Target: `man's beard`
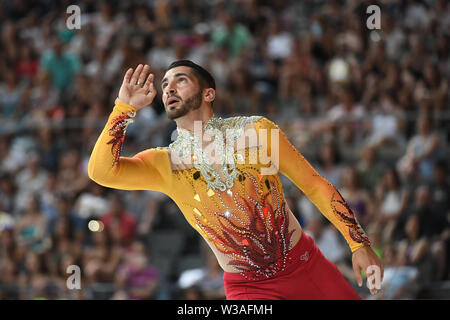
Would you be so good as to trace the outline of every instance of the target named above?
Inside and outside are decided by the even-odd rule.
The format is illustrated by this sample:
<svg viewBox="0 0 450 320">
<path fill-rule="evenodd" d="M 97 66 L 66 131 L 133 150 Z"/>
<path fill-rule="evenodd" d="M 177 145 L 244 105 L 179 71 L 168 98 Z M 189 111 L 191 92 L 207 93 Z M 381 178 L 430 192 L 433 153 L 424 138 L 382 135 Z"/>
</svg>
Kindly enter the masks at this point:
<svg viewBox="0 0 450 320">
<path fill-rule="evenodd" d="M 201 92 L 200 90 L 195 94 L 189 98 L 183 103 L 174 109 L 172 110 L 167 110 L 167 116 L 170 120 L 174 120 L 185 115 L 191 110 L 195 110 L 199 108 L 200 108 L 202 101 Z"/>
</svg>

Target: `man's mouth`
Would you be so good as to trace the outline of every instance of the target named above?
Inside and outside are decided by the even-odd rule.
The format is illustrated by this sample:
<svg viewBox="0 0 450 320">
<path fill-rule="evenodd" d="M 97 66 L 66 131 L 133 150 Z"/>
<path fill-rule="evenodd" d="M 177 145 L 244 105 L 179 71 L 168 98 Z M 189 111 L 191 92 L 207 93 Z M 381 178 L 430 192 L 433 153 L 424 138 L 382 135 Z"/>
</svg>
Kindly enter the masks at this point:
<svg viewBox="0 0 450 320">
<path fill-rule="evenodd" d="M 167 105 L 169 109 L 173 109 L 179 102 L 178 98 L 172 97 L 167 100 Z"/>
</svg>

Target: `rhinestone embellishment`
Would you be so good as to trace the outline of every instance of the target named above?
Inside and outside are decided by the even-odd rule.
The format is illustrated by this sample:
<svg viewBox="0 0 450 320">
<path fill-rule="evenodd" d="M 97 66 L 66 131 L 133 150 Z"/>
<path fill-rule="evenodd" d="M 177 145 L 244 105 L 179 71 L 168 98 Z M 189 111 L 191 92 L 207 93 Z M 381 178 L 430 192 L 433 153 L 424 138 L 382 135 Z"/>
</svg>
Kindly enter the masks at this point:
<svg viewBox="0 0 450 320">
<path fill-rule="evenodd" d="M 213 117 L 206 122 L 203 130 L 214 133 L 214 149 L 217 154 L 221 155 L 220 164 L 222 168 L 221 172 L 224 178 L 223 182 L 219 174 L 213 167 L 209 158 L 204 152 L 200 138 L 193 133 L 187 130 L 179 128 L 177 129 L 178 135 L 177 139 L 169 145 L 169 149 L 182 158 L 187 156 L 193 160 L 193 166 L 197 169 L 207 182 L 206 190 L 210 189 L 224 191 L 233 187 L 235 179 L 242 173 L 236 167 L 234 153 L 234 144 L 232 142 L 240 137 L 246 124 L 253 122 L 261 118 L 260 116 L 253 116 L 249 117 L 233 117 L 224 119 Z M 225 142 L 223 137 L 228 137 L 231 131 L 231 141 Z M 239 153 L 236 157 L 239 161 L 243 161 L 243 157 Z"/>
</svg>

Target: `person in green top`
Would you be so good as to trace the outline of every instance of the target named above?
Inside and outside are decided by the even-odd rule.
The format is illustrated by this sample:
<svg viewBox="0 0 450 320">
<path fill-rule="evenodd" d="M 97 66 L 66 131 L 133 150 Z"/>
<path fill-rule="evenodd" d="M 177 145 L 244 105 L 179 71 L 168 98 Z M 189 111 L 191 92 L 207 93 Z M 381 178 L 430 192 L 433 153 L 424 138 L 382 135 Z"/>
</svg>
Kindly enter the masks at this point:
<svg viewBox="0 0 450 320">
<path fill-rule="evenodd" d="M 58 39 L 53 40 L 53 46 L 52 50 L 45 53 L 42 57 L 40 62 L 40 66 L 43 71 L 50 74 L 53 82 L 53 87 L 59 90 L 64 91 L 70 86 L 81 67 L 80 59 L 74 54 L 64 51 L 64 43 Z"/>
<path fill-rule="evenodd" d="M 222 15 L 221 19 L 223 23 L 223 26 L 214 31 L 212 35 L 212 43 L 216 46 L 221 48 L 228 49 L 229 54 L 230 58 L 236 58 L 243 49 L 250 46 L 252 42 L 251 34 L 244 25 L 237 23 L 234 18 L 230 13 L 225 12 Z"/>
</svg>

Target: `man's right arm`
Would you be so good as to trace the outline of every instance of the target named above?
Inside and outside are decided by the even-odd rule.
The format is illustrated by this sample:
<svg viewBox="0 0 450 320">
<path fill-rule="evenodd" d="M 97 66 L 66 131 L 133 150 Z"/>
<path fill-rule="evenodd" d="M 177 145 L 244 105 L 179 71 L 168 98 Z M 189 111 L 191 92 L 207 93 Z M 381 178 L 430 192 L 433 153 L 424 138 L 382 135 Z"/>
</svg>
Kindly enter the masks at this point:
<svg viewBox="0 0 450 320">
<path fill-rule="evenodd" d="M 117 99 L 113 110 L 108 118 L 108 122 L 101 133 L 93 149 L 88 166 L 88 174 L 91 179 L 101 185 L 112 188 L 126 190 L 153 190 L 165 193 L 169 190 L 171 172 L 170 163 L 167 151 L 163 149 L 148 149 L 139 153 L 132 157 L 120 157 L 121 144 L 124 138 L 125 132 L 121 135 L 112 131 L 114 125 L 120 129 L 120 119 L 127 118 L 127 114 L 136 112 L 136 109 L 129 105 L 118 100 Z M 115 138 L 117 142 L 115 146 L 112 142 Z M 124 126 L 127 123 L 122 120 Z"/>
</svg>

